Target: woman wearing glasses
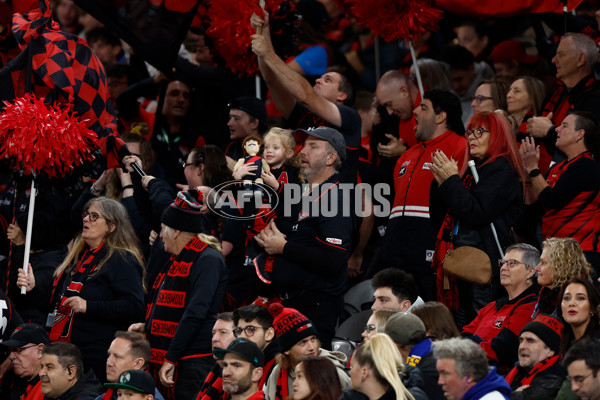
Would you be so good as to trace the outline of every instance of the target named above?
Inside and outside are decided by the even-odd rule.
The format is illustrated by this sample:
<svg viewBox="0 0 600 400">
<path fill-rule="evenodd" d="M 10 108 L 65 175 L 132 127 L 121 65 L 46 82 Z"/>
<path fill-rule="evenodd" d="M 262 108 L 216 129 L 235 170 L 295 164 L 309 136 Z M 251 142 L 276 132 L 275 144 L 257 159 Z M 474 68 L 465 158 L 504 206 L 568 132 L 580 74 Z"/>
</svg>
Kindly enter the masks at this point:
<svg viewBox="0 0 600 400">
<path fill-rule="evenodd" d="M 492 302 L 480 310 L 476 318 L 463 328 L 463 337 L 468 337 L 479 343 L 487 355 L 489 361 L 498 366 L 500 371 L 507 371 L 517 361 L 518 337 L 522 328 L 531 320 L 531 316 L 538 299 L 539 286 L 534 283 L 535 270 L 540 258 L 540 252 L 532 246 L 524 243 L 520 243 L 509 246 L 506 250 L 504 257 L 497 262 L 500 268 L 500 283 L 505 288 L 508 295 L 496 301 Z"/>
<path fill-rule="evenodd" d="M 383 333 L 387 320 L 394 314 L 399 310 L 385 309 L 378 309 L 373 312 L 369 318 L 365 326 L 361 335 L 365 342 L 377 333 Z"/>
<path fill-rule="evenodd" d="M 525 176 L 510 124 L 504 117 L 497 113 L 478 113 L 472 117 L 465 132 L 470 156 L 475 163 L 479 180 L 476 184 L 472 171 L 467 169 L 467 163 L 463 164 L 462 170 L 458 170 L 458 161 L 447 157 L 442 151 L 437 151 L 432 154 L 431 170 L 439 187 L 431 192 L 430 209 L 443 211 L 438 215 L 444 215 L 443 210 L 447 211 L 438 235 L 435 252 L 434 263 L 437 273 L 437 286 L 438 300 L 449 306 L 451 310 L 463 309 L 463 313 L 456 313 L 455 318 L 459 328 L 472 319 L 479 310 L 490 302 L 502 296 L 497 260 L 501 257 L 499 247 L 489 223 L 494 223 L 500 245 L 503 249 L 514 242 L 511 233 L 511 229 L 522 209 Z M 493 274 L 491 286 L 470 285 L 450 277 L 444 277 L 443 268 L 443 260 L 448 251 L 463 244 L 475 247 L 486 253 L 491 261 Z"/>
<path fill-rule="evenodd" d="M 118 201 L 98 196 L 87 203 L 82 214 L 83 230 L 75 239 L 73 244 L 65 259 L 55 272 L 47 325 L 50 330 L 51 341 L 60 341 L 73 343 L 81 349 L 86 370 L 91 368 L 99 379 L 106 382 L 106 353 L 117 330 L 126 330 L 133 323 L 144 319 L 144 295 L 143 278 L 145 274 L 139 245 L 125 209 Z M 18 285 L 27 287 L 29 292 L 35 287 L 35 278 L 30 269 L 28 277 L 19 272 Z"/>
</svg>

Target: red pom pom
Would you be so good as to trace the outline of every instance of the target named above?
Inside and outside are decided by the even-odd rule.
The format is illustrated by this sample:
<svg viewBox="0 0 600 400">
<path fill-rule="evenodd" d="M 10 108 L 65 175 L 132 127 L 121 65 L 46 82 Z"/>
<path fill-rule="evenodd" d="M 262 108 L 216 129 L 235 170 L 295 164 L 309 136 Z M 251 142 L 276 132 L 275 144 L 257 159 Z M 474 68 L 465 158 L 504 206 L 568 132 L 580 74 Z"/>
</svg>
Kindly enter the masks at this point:
<svg viewBox="0 0 600 400">
<path fill-rule="evenodd" d="M 225 60 L 226 67 L 236 74 L 251 76 L 257 74 L 259 70 L 255 54 L 251 51 L 251 36 L 256 33 L 250 24 L 250 18 L 255 11 L 258 15 L 262 15 L 262 10 L 258 5 L 258 0 L 220 0 L 212 1 L 208 13 L 212 25 L 205 33 L 213 40 L 216 53 Z M 284 0 L 265 0 L 265 8 L 271 15 Z"/>
<path fill-rule="evenodd" d="M 431 0 L 346 0 L 346 3 L 350 4 L 351 12 L 357 19 L 359 24 L 367 27 L 375 34 L 379 35 L 388 42 L 396 40 L 410 40 L 425 32 L 438 30 L 437 24 L 442 14 L 441 10 L 431 7 Z"/>
<path fill-rule="evenodd" d="M 270 314 L 274 318 L 276 317 L 283 312 L 284 308 L 284 306 L 280 303 L 274 303 L 270 305 L 268 309 Z"/>
<path fill-rule="evenodd" d="M 96 148 L 97 135 L 87 128 L 84 122 L 79 121 L 74 115 L 70 104 L 66 106 L 48 105 L 29 92 L 23 97 L 15 99 L 13 103 L 4 102 L 5 106 L 4 112 L 0 116 L 0 158 L 10 158 L 14 169 L 21 170 L 26 174 L 45 172 L 49 177 L 64 176 L 76 166 L 93 159 L 92 151 Z"/>
</svg>

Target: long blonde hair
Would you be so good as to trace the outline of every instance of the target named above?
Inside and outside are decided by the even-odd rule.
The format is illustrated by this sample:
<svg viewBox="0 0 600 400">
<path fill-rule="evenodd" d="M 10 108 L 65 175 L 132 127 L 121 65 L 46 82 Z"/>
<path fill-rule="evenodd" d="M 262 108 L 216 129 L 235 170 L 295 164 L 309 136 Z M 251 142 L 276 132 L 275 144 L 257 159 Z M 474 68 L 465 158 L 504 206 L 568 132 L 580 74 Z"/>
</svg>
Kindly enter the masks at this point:
<svg viewBox="0 0 600 400">
<path fill-rule="evenodd" d="M 373 370 L 375 378 L 378 382 L 385 386 L 392 386 L 396 394 L 396 400 L 414 400 L 414 398 L 402 382 L 399 375 L 399 371 L 403 371 L 404 367 L 399 350 L 389 336 L 383 333 L 377 333 L 369 340 L 356 349 L 353 357 L 360 366 L 366 366 Z"/>
<path fill-rule="evenodd" d="M 97 207 L 100 213 L 105 219 L 108 225 L 113 225 L 114 229 L 106 234 L 104 241 L 104 245 L 108 251 L 105 257 L 99 261 L 96 271 L 97 273 L 110 257 L 116 252 L 127 252 L 132 254 L 141 266 L 144 291 L 146 291 L 146 287 L 145 283 L 146 273 L 143 257 L 140 247 L 139 241 L 133 229 L 127 212 L 124 206 L 117 201 L 104 197 L 98 197 L 92 199 L 85 204 L 84 209 L 86 212 L 92 204 Z M 75 240 L 71 249 L 64 260 L 55 271 L 54 276 L 56 277 L 66 271 L 71 271 L 83 254 L 89 247 L 83 238 L 80 233 Z"/>
</svg>

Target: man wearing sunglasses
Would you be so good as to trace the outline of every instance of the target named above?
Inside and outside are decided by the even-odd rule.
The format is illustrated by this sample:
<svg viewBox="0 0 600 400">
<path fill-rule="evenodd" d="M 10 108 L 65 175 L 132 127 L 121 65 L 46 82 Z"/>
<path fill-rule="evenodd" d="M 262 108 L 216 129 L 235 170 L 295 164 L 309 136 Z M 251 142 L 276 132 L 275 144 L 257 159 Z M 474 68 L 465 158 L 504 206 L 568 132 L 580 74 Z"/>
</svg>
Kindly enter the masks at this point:
<svg viewBox="0 0 600 400">
<path fill-rule="evenodd" d="M 263 374 L 257 387 L 262 388 L 269 376 L 275 364 L 275 357 L 279 352 L 279 346 L 275 338 L 275 331 L 273 325 L 273 318 L 265 306 L 257 304 L 253 304 L 239 308 L 234 312 L 233 316 L 236 327 L 234 331 L 236 337 L 247 339 L 255 343 L 264 354 L 265 360 L 263 368 Z"/>
<path fill-rule="evenodd" d="M 2 381 L 0 396 L 3 398 L 13 400 L 28 400 L 37 398 L 41 398 L 41 383 L 38 374 L 41 368 L 42 350 L 50 341 L 45 329 L 39 325 L 30 323 L 26 323 L 18 326 L 10 338 L 1 344 L 3 348 L 8 354 L 12 371 L 6 374 Z"/>
</svg>

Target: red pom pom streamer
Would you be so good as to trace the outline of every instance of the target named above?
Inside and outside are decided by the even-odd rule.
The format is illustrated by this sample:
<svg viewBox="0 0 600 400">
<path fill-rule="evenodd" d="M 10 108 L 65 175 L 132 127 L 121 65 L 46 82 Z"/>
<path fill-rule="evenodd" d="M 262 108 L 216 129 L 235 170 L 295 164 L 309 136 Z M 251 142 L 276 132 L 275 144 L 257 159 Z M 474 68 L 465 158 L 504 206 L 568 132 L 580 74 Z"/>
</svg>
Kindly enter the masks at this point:
<svg viewBox="0 0 600 400">
<path fill-rule="evenodd" d="M 256 33 L 250 24 L 250 18 L 254 12 L 262 16 L 262 10 L 258 4 L 258 0 L 212 0 L 208 12 L 211 23 L 211 27 L 205 32 L 213 40 L 216 53 L 224 59 L 227 68 L 238 75 L 254 76 L 259 70 L 255 54 L 251 51 L 251 36 Z M 284 0 L 265 0 L 265 9 L 272 15 Z"/>
<path fill-rule="evenodd" d="M 437 24 L 442 14 L 441 10 L 431 7 L 431 0 L 345 0 L 346 5 L 350 5 L 351 13 L 356 17 L 359 24 L 367 27 L 375 34 L 381 36 L 384 40 L 388 42 L 396 40 L 411 40 L 423 33 L 429 31 L 436 31 L 438 28 Z"/>
<path fill-rule="evenodd" d="M 10 158 L 12 166 L 15 170 L 22 170 L 26 175 L 34 172 L 38 174 L 44 172 L 50 177 L 64 176 L 77 166 L 94 159 L 92 153 L 96 147 L 97 135 L 86 127 L 84 121 L 79 121 L 72 110 L 72 105 L 49 105 L 44 103 L 43 99 L 39 99 L 33 94 L 29 93 L 22 97 L 15 99 L 13 103 L 4 102 L 5 106 L 4 112 L 0 116 L 0 158 Z"/>
</svg>

